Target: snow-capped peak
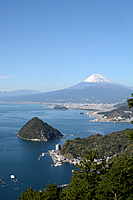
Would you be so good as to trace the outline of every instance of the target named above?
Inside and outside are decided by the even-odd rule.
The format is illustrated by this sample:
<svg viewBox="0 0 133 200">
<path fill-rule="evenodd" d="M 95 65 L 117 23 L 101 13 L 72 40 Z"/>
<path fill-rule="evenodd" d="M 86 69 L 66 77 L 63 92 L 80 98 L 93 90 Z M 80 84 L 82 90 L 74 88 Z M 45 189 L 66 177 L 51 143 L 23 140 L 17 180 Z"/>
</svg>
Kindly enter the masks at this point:
<svg viewBox="0 0 133 200">
<path fill-rule="evenodd" d="M 105 82 L 112 83 L 114 82 L 106 78 L 101 75 L 97 74 L 94 74 L 92 75 L 83 81 L 84 82 L 89 82 L 93 83 L 91 82 L 96 83 L 104 83 Z"/>
</svg>

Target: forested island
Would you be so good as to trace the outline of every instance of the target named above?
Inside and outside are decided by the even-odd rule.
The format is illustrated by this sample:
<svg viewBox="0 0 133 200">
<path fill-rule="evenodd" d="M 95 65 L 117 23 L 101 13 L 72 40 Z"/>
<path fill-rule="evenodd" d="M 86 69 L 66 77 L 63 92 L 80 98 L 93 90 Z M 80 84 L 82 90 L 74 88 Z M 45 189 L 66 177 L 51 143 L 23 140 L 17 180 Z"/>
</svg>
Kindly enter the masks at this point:
<svg viewBox="0 0 133 200">
<path fill-rule="evenodd" d="M 68 110 L 68 108 L 64 106 L 59 105 L 55 105 L 54 108 L 56 110 Z"/>
<path fill-rule="evenodd" d="M 44 122 L 40 119 L 37 117 L 35 117 L 33 118 L 24 125 L 20 130 L 17 136 L 22 139 L 36 141 L 48 141 L 57 139 L 62 137 L 63 136 L 60 131 L 59 131 L 48 124 Z"/>
</svg>

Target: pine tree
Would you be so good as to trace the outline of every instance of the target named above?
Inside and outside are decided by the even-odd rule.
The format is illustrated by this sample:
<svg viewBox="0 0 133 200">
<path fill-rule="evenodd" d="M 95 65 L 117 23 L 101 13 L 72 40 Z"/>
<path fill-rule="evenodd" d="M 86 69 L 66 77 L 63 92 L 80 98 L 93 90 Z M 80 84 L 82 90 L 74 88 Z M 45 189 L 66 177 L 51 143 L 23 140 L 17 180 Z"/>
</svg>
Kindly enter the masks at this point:
<svg viewBox="0 0 133 200">
<path fill-rule="evenodd" d="M 123 200 L 127 199 L 129 200 L 133 199 L 133 156 L 127 157 L 129 156 L 122 156 L 114 162 L 112 166 L 109 170 L 105 177 L 103 179 L 99 184 L 97 190 L 97 195 L 96 195 L 99 200 L 109 199 L 113 200 Z"/>
<path fill-rule="evenodd" d="M 78 166 L 79 169 L 78 170 L 74 170 L 71 180 L 71 181 L 68 186 L 67 189 L 62 190 L 60 197 L 63 200 L 86 200 L 90 200 L 97 199 L 96 197 L 96 193 L 97 187 L 99 182 L 102 181 L 101 175 L 105 174 L 107 169 L 106 170 L 105 164 L 106 166 L 105 161 L 98 165 L 94 160 L 96 156 L 96 152 L 93 152 L 90 150 L 83 160 L 80 163 Z"/>
</svg>

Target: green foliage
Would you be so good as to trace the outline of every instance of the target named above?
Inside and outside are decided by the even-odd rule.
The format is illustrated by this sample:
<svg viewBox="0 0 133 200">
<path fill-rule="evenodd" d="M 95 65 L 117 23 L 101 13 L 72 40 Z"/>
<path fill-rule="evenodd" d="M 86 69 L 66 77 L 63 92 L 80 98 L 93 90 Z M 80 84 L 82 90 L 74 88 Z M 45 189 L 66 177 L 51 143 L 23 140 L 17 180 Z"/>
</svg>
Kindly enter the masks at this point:
<svg viewBox="0 0 133 200">
<path fill-rule="evenodd" d="M 25 190 L 20 196 L 19 198 L 18 196 L 18 200 L 58 200 L 59 198 L 59 188 L 55 185 L 57 184 L 52 184 L 50 181 L 49 185 L 46 186 L 46 190 L 44 192 L 44 189 L 43 189 L 38 192 L 35 189 L 34 192 L 32 188 L 30 188 Z"/>
<path fill-rule="evenodd" d="M 65 200 L 109 200 L 107 199 L 114 200 L 125 200 L 125 199 L 129 200 L 133 199 L 133 156 L 127 156 L 125 155 L 115 159 L 111 162 L 107 164 L 104 160 L 99 164 L 94 160 L 96 156 L 96 152 L 88 151 L 88 153 L 78 166 L 78 169 L 74 171 L 71 178 L 71 182 L 69 183 L 67 188 L 62 190 L 54 184 L 50 183 L 47 185 L 46 190 L 42 189 L 39 193 L 31 188 L 25 190 L 18 198 L 18 200 L 60 200 L 58 199 Z"/>
<path fill-rule="evenodd" d="M 129 108 L 132 108 L 133 106 L 133 98 L 132 98 L 127 100 Z M 129 140 L 133 140 L 133 131 L 129 131 L 127 134 Z M 133 93 L 132 92 L 132 97 L 133 97 Z M 133 124 L 133 120 L 131 123 Z"/>
<path fill-rule="evenodd" d="M 52 140 L 63 136 L 58 130 L 53 128 L 49 125 L 48 124 L 43 122 L 43 121 L 36 117 L 33 118 L 24 125 L 21 129 L 18 134 L 19 137 L 23 139 L 36 139 L 44 141 L 47 140 Z"/>
<path fill-rule="evenodd" d="M 133 107 L 133 98 L 129 98 L 131 99 L 127 99 L 128 104 L 129 108 Z M 131 96 L 133 97 L 133 92 Z"/>
<path fill-rule="evenodd" d="M 97 152 L 97 158 L 102 158 L 105 156 L 112 156 L 116 154 L 118 155 L 124 152 L 127 154 L 133 153 L 133 142 L 129 141 L 126 136 L 125 134 L 130 131 L 133 131 L 133 129 L 126 129 L 126 130 L 115 132 L 105 135 L 104 136 L 99 134 L 93 135 L 86 138 L 76 138 L 73 140 L 67 140 L 63 146 L 61 150 L 61 153 L 67 157 L 68 155 L 75 158 L 78 157 L 84 157 L 90 149 Z"/>
<path fill-rule="evenodd" d="M 19 198 L 18 196 L 18 200 L 39 200 L 40 199 L 38 195 L 38 192 L 37 191 L 32 189 L 33 188 L 28 188 L 30 189 L 26 189 L 20 196 Z"/>
<path fill-rule="evenodd" d="M 127 132 L 127 136 L 129 140 L 133 140 L 133 131 L 129 131 L 131 132 Z"/>
<path fill-rule="evenodd" d="M 102 179 L 101 176 L 105 175 L 107 169 L 105 166 L 105 161 L 98 165 L 94 160 L 96 156 L 96 152 L 88 151 L 88 153 L 78 166 L 79 169 L 78 170 L 74 170 L 71 180 L 71 181 L 68 186 L 67 189 L 61 191 L 60 197 L 64 200 L 66 199 L 71 200 L 71 199 L 76 200 L 84 199 L 85 200 L 87 199 L 90 200 L 96 199 L 96 194 L 98 183 L 103 180 Z"/>
<path fill-rule="evenodd" d="M 58 200 L 59 198 L 59 188 L 55 185 L 57 184 L 53 184 L 50 182 L 48 186 L 47 184 L 45 195 L 45 200 Z"/>
<path fill-rule="evenodd" d="M 128 156 L 123 156 L 121 157 L 113 163 L 112 167 L 109 169 L 108 173 L 106 173 L 105 177 L 99 184 L 97 190 L 97 198 L 101 200 L 106 199 L 117 199 L 122 200 L 129 199 L 133 199 L 133 156 L 127 157 Z"/>
<path fill-rule="evenodd" d="M 133 140 L 133 129 L 126 129 L 126 130 L 113 133 L 103 136 L 99 134 L 82 139 L 76 138 L 73 140 L 67 140 L 63 146 L 61 153 L 75 157 L 80 156 L 85 157 L 78 166 L 78 169 L 74 171 L 71 178 L 71 182 L 69 183 L 67 188 L 60 191 L 59 187 L 58 187 L 50 182 L 47 186 L 45 192 L 43 188 L 39 193 L 31 188 L 25 190 L 18 198 L 18 200 L 72 200 L 132 200 L 133 198 L 133 155 L 127 156 L 128 155 L 123 155 L 118 158 L 114 158 L 112 162 L 108 163 L 107 164 L 105 160 L 98 164 L 95 161 L 96 155 L 101 158 L 105 155 L 112 155 L 121 153 L 123 151 L 130 154 L 133 150 L 133 143 L 127 139 L 126 134 L 128 135 L 129 139 Z M 128 103 L 129 107 L 133 107 L 133 99 L 128 99 Z M 85 154 L 88 150 L 88 152 L 85 156 Z"/>
</svg>

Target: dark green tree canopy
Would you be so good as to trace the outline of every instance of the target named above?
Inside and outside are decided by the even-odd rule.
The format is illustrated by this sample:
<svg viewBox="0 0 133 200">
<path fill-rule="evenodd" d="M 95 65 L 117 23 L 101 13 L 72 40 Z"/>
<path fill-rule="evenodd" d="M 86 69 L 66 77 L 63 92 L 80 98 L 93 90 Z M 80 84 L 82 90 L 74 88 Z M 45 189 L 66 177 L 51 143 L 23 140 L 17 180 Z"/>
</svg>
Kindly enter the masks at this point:
<svg viewBox="0 0 133 200">
<path fill-rule="evenodd" d="M 130 99 L 127 100 L 129 108 L 133 107 L 133 98 L 130 98 Z M 133 131 L 129 131 L 127 134 L 129 140 L 133 140 Z M 132 92 L 132 97 L 133 97 L 133 93 Z M 133 124 L 133 121 L 130 122 Z"/>
<path fill-rule="evenodd" d="M 133 199 L 133 156 L 122 156 L 114 162 L 112 166 L 109 170 L 105 177 L 99 184 L 97 190 L 97 198 L 101 200 L 106 199 L 113 199 L 118 200 L 118 199 L 122 200 L 129 199 Z"/>
<path fill-rule="evenodd" d="M 131 99 L 127 99 L 128 104 L 129 108 L 133 107 L 133 98 L 129 98 Z M 133 92 L 131 96 L 133 97 Z"/>
<path fill-rule="evenodd" d="M 63 136 L 59 131 L 48 124 L 44 122 L 40 119 L 37 117 L 35 117 L 33 118 L 26 123 L 21 129 L 18 134 L 18 137 L 22 138 L 20 139 L 25 139 L 32 140 L 36 139 L 40 141 L 46 141 L 53 140 L 59 138 Z"/>
</svg>

